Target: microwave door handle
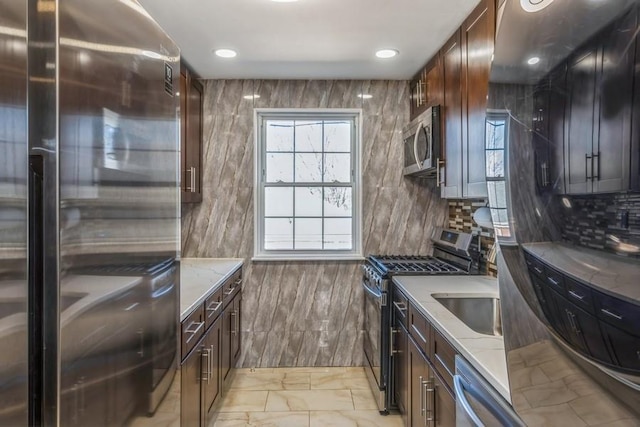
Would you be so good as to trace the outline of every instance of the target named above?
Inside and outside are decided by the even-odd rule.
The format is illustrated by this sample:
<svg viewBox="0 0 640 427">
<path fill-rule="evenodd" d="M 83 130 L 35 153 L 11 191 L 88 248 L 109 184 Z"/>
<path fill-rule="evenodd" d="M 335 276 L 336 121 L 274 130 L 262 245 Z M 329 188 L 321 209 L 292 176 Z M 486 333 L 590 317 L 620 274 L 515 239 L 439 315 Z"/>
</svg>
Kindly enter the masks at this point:
<svg viewBox="0 0 640 427">
<path fill-rule="evenodd" d="M 418 169 L 422 169 L 422 164 L 420 160 L 419 161 L 418 148 L 418 142 L 420 134 L 420 132 L 423 126 L 423 122 L 420 122 L 417 127 L 414 139 L 414 155 Z"/>
</svg>

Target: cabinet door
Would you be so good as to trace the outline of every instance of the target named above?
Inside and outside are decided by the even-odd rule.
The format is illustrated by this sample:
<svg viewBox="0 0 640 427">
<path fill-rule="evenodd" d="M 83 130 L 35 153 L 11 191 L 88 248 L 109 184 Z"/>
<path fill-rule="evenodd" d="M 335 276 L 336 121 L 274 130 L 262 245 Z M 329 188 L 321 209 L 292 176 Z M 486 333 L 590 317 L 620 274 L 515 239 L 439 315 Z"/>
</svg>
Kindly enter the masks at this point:
<svg viewBox="0 0 640 427">
<path fill-rule="evenodd" d="M 181 368 L 181 427 L 199 427 L 201 419 L 201 386 L 203 353 L 204 347 L 200 342 L 183 362 Z"/>
<path fill-rule="evenodd" d="M 399 411 L 403 418 L 404 424 L 407 427 L 409 416 L 409 404 L 408 400 L 409 390 L 409 374 L 408 369 L 409 365 L 408 344 L 408 332 L 397 318 L 394 321 L 394 332 L 391 338 L 396 340 L 393 344 L 392 358 L 393 364 L 393 381 L 394 397 Z"/>
<path fill-rule="evenodd" d="M 425 68 L 424 76 L 425 86 L 425 102 L 427 106 L 432 106 L 442 104 L 443 89 L 442 68 L 441 58 L 439 54 L 436 54 L 433 59 L 429 62 Z"/>
<path fill-rule="evenodd" d="M 231 357 L 230 367 L 235 368 L 240 357 L 241 353 L 241 334 L 240 330 L 241 320 L 241 305 L 242 297 L 240 292 L 234 297 L 233 304 L 231 331 L 231 349 L 230 347 L 231 354 L 230 359 Z"/>
<path fill-rule="evenodd" d="M 180 82 L 180 144 L 181 154 L 180 171 L 182 171 L 180 179 L 181 183 L 181 190 L 183 202 L 186 196 L 187 187 L 189 183 L 186 178 L 187 162 L 186 152 L 187 154 L 187 111 L 188 77 L 187 75 L 188 71 L 183 67 L 181 67 Z"/>
<path fill-rule="evenodd" d="M 222 342 L 221 346 L 222 348 L 220 362 L 221 377 L 223 384 L 228 386 L 227 381 L 231 368 L 231 332 L 234 325 L 233 312 L 233 302 L 230 302 L 224 310 L 222 316 Z M 227 387 L 223 387 L 225 390 Z"/>
<path fill-rule="evenodd" d="M 616 360 L 616 364 L 624 368 L 640 372 L 640 338 L 639 338 L 612 326 L 602 323 L 603 330 L 606 335 L 614 356 Z"/>
<path fill-rule="evenodd" d="M 197 80 L 190 78 L 188 83 L 187 102 L 186 133 L 186 168 L 183 172 L 187 190 L 188 198 L 182 200 L 193 202 L 200 202 L 202 199 L 201 187 L 202 165 L 202 139 L 203 131 L 202 127 L 203 109 L 203 87 Z"/>
<path fill-rule="evenodd" d="M 462 94 L 461 89 L 462 81 L 462 52 L 460 30 L 458 30 L 445 45 L 442 52 L 444 90 L 444 102 L 444 146 L 441 152 L 444 153 L 444 165 L 441 172 L 441 198 L 462 198 L 462 153 L 463 139 L 462 108 Z"/>
<path fill-rule="evenodd" d="M 410 387 L 410 406 L 410 426 L 422 426 L 426 425 L 427 411 L 427 402 L 426 395 L 431 373 L 429 367 L 428 363 L 425 357 L 412 339 L 409 339 L 409 365 Z"/>
<path fill-rule="evenodd" d="M 594 161 L 593 186 L 593 192 L 610 192 L 627 190 L 629 186 L 629 157 L 631 141 L 631 124 L 633 81 L 635 50 L 635 34 L 637 19 L 635 7 L 615 23 L 616 31 L 607 31 L 608 35 L 602 44 L 602 50 L 600 68 L 600 79 L 598 87 L 599 103 L 598 138 L 594 142 L 593 155 L 597 157 Z"/>
<path fill-rule="evenodd" d="M 565 184 L 564 157 L 565 123 L 565 118 L 567 98 L 566 83 L 566 66 L 563 65 L 554 70 L 550 75 L 549 84 L 549 100 L 548 125 L 549 163 L 549 180 L 554 192 L 562 194 L 566 193 Z"/>
<path fill-rule="evenodd" d="M 560 315 L 563 319 L 567 333 L 567 340 L 576 347 L 576 349 L 596 359 L 608 363 L 612 363 L 596 317 L 589 314 L 581 309 L 570 303 L 552 290 Z"/>
<path fill-rule="evenodd" d="M 586 51 L 575 60 L 569 64 L 567 72 L 567 86 L 569 97 L 567 108 L 567 129 L 565 149 L 565 165 L 566 191 L 570 194 L 578 194 L 591 192 L 593 188 L 592 179 L 594 174 L 593 165 L 593 148 L 595 109 L 595 96 L 598 53 L 597 48 L 595 47 Z"/>
<path fill-rule="evenodd" d="M 435 426 L 444 427 L 456 427 L 456 403 L 453 395 L 442 380 L 437 374 L 433 374 L 434 398 L 433 407 L 435 422 Z"/>
<path fill-rule="evenodd" d="M 463 123 L 464 127 L 463 164 L 463 196 L 468 198 L 475 197 L 487 197 L 485 155 L 485 126 L 489 76 L 494 45 L 495 29 L 495 4 L 493 0 L 483 0 L 467 19 L 464 24 L 462 30 L 463 62 Z"/>
<path fill-rule="evenodd" d="M 203 363 L 207 364 L 203 370 L 203 397 L 204 411 L 207 415 L 205 419 L 210 420 L 213 415 L 213 409 L 215 401 L 219 397 L 221 388 L 220 367 L 220 357 L 223 350 L 221 346 L 222 338 L 222 320 L 219 316 L 209 329 L 204 339 L 204 349 L 207 353 L 207 357 L 203 358 Z"/>
<path fill-rule="evenodd" d="M 549 79 L 546 78 L 535 87 L 533 94 L 533 131 L 532 140 L 534 151 L 534 161 L 536 182 L 536 186 L 539 192 L 545 192 L 551 188 L 550 165 L 549 126 L 549 108 L 550 86 Z"/>
</svg>

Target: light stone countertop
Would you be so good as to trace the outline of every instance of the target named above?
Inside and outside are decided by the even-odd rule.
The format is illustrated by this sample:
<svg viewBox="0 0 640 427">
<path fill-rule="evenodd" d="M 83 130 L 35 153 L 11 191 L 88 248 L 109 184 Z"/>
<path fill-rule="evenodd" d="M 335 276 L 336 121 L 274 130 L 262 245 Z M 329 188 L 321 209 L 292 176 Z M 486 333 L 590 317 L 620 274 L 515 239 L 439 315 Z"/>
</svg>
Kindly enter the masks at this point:
<svg viewBox="0 0 640 427">
<path fill-rule="evenodd" d="M 180 321 L 183 321 L 198 305 L 203 303 L 207 294 L 217 289 L 227 279 L 240 268 L 242 267 L 244 260 L 237 258 L 181 258 L 180 297 Z"/>
<path fill-rule="evenodd" d="M 566 274 L 576 279 L 592 285 L 596 289 L 612 296 L 621 298 L 636 304 L 640 302 L 640 286 L 638 286 L 640 275 L 640 261 L 633 259 L 629 259 L 595 250 L 557 242 L 541 242 L 522 245 L 523 249 Z"/>
<path fill-rule="evenodd" d="M 467 296 L 490 297 L 499 298 L 497 279 L 489 276 L 397 276 L 392 279 L 414 304 L 418 309 L 434 326 L 509 403 L 511 401 L 503 336 L 490 336 L 478 333 L 472 330 L 441 304 L 434 299 L 433 295 L 444 297 L 463 297 Z"/>
</svg>

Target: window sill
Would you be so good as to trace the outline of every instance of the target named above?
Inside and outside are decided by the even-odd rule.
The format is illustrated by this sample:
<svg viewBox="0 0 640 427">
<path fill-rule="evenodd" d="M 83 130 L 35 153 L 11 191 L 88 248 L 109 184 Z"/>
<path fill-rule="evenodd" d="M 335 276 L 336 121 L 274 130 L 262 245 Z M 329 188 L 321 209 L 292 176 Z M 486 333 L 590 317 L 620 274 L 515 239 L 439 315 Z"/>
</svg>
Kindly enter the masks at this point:
<svg viewBox="0 0 640 427">
<path fill-rule="evenodd" d="M 361 255 L 356 255 L 340 256 L 328 254 L 326 255 L 292 255 L 288 254 L 286 255 L 256 255 L 251 258 L 251 262 L 273 262 L 296 261 L 319 261 L 323 262 L 348 261 L 363 261 L 367 259 Z"/>
</svg>

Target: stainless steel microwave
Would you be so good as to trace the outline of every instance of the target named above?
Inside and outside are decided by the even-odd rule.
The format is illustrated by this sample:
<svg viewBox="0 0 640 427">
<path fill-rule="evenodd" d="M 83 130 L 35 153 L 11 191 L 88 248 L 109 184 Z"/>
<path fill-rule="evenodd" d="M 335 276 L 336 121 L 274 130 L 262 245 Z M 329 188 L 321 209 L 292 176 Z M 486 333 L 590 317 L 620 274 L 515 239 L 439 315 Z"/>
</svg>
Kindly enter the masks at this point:
<svg viewBox="0 0 640 427">
<path fill-rule="evenodd" d="M 428 177 L 435 176 L 440 158 L 441 134 L 440 106 L 432 106 L 418 116 L 405 127 L 403 131 L 404 149 L 404 176 L 413 176 Z"/>
</svg>

